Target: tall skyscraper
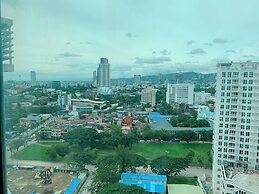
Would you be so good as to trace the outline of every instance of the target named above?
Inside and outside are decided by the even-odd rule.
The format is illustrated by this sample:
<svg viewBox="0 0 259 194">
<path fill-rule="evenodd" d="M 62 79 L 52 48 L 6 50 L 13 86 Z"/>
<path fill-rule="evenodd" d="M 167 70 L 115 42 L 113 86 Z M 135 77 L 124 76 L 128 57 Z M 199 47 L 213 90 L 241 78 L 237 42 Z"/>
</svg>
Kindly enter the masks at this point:
<svg viewBox="0 0 259 194">
<path fill-rule="evenodd" d="M 92 84 L 95 86 L 97 83 L 97 73 L 95 69 L 93 72 L 93 80 Z"/>
<path fill-rule="evenodd" d="M 2 45 L 2 53 L 3 71 L 6 72 L 13 72 L 14 70 L 14 66 L 12 62 L 13 57 L 12 52 L 13 54 L 12 45 L 13 47 L 12 40 L 13 40 L 12 36 L 13 32 L 11 29 L 12 25 L 13 25 L 13 21 L 10 19 L 5 18 L 1 18 L 1 35 L 2 41 L 1 39 Z"/>
<path fill-rule="evenodd" d="M 243 63 L 222 63 L 217 65 L 216 103 L 215 112 L 215 124 L 213 146 L 213 193 L 218 194 L 238 193 L 247 194 L 259 194 L 259 128 L 259 63 L 253 62 L 245 62 Z"/>
<path fill-rule="evenodd" d="M 134 75 L 134 84 L 141 84 L 141 75 Z"/>
<path fill-rule="evenodd" d="M 166 101 L 169 104 L 178 103 L 193 104 L 194 92 L 194 85 L 192 84 L 187 84 L 181 83 L 183 84 L 167 84 Z"/>
<path fill-rule="evenodd" d="M 31 71 L 30 73 L 31 79 L 31 85 L 35 85 L 36 83 L 36 72 L 35 71 Z"/>
<path fill-rule="evenodd" d="M 99 66 L 97 70 L 97 83 L 99 87 L 110 87 L 110 64 L 108 63 L 108 59 L 106 58 L 100 58 L 100 62 Z"/>
</svg>

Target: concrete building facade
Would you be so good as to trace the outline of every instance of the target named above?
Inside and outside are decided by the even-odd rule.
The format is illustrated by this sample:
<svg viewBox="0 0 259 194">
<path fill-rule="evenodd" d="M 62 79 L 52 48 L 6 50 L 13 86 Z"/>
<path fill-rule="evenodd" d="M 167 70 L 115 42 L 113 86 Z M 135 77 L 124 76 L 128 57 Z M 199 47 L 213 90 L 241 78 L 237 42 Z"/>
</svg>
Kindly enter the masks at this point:
<svg viewBox="0 0 259 194">
<path fill-rule="evenodd" d="M 100 58 L 100 62 L 99 66 L 97 70 L 97 81 L 98 87 L 110 87 L 110 64 L 108 63 L 108 59 L 106 58 Z"/>
<path fill-rule="evenodd" d="M 156 95 L 157 89 L 154 89 L 150 87 L 146 87 L 148 88 L 143 89 L 141 93 L 141 103 L 146 104 L 148 103 L 151 104 L 152 107 L 156 105 Z"/>
<path fill-rule="evenodd" d="M 259 63 L 253 62 L 245 62 L 243 63 L 222 63 L 217 65 L 216 103 L 215 104 L 215 124 L 213 146 L 213 193 L 218 194 L 234 194 L 238 193 L 247 194 L 252 194 L 259 193 L 258 182 L 256 184 L 255 180 L 258 180 L 259 166 Z"/>
<path fill-rule="evenodd" d="M 192 84 L 188 84 L 183 83 L 179 84 L 167 84 L 166 101 L 169 104 L 178 103 L 193 104 L 194 100 L 194 85 Z"/>
<path fill-rule="evenodd" d="M 211 94 L 209 93 L 207 93 L 203 91 L 199 92 L 194 92 L 194 104 L 204 104 L 208 101 L 211 100 Z"/>
<path fill-rule="evenodd" d="M 93 86 L 96 86 L 97 84 L 97 73 L 95 69 L 93 72 L 93 83 L 92 81 Z"/>
<path fill-rule="evenodd" d="M 13 49 L 12 51 L 13 44 L 12 42 L 13 38 L 12 36 L 13 32 L 11 28 L 13 24 L 13 22 L 11 19 L 3 18 L 1 16 L 1 31 L 2 53 L 3 71 L 6 72 L 13 72 L 14 70 L 14 65 L 12 61 L 13 59 Z"/>
<path fill-rule="evenodd" d="M 141 84 L 141 75 L 134 75 L 134 84 Z"/>
<path fill-rule="evenodd" d="M 31 85 L 35 85 L 36 83 L 36 72 L 35 71 L 31 71 L 30 74 Z"/>
</svg>

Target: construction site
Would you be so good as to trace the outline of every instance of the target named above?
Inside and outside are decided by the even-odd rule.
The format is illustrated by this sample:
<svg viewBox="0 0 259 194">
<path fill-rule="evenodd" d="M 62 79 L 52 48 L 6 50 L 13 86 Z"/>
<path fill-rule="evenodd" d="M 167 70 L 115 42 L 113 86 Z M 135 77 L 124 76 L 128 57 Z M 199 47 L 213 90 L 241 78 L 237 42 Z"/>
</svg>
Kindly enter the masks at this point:
<svg viewBox="0 0 259 194">
<path fill-rule="evenodd" d="M 78 173 L 76 172 L 61 170 L 57 170 L 52 168 L 44 167 L 39 167 L 37 168 L 29 166 L 22 166 L 9 168 L 7 170 L 8 183 L 8 187 L 9 191 L 13 194 L 21 194 L 25 193 L 32 194 L 48 194 L 57 193 L 55 194 L 63 193 L 67 193 L 68 190 L 71 190 L 71 185 L 76 190 L 79 186 L 81 181 L 79 181 L 79 184 L 75 186 L 73 182 L 78 178 Z"/>
</svg>

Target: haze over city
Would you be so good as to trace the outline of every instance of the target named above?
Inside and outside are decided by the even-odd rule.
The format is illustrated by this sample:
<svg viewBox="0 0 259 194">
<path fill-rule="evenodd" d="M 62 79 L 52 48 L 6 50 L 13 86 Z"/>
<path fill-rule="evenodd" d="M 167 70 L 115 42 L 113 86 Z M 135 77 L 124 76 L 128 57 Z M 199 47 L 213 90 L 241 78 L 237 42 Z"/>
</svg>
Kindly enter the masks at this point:
<svg viewBox="0 0 259 194">
<path fill-rule="evenodd" d="M 32 69 L 37 72 L 38 80 L 92 80 L 92 71 L 97 68 L 100 57 L 108 57 L 111 65 L 111 78 L 131 77 L 135 74 L 148 75 L 184 71 L 193 71 L 206 73 L 215 72 L 217 61 L 238 61 L 257 60 L 259 32 L 258 26 L 259 16 L 257 9 L 259 1 L 218 1 L 169 1 L 121 1 L 117 0 L 92 2 L 80 0 L 76 1 L 61 0 L 51 1 L 40 1 L 2 0 L 2 16 L 12 19 L 14 23 L 13 27 L 14 35 L 14 60 L 15 72 L 6 74 L 6 79 L 16 79 L 29 80 L 29 73 Z"/>
</svg>

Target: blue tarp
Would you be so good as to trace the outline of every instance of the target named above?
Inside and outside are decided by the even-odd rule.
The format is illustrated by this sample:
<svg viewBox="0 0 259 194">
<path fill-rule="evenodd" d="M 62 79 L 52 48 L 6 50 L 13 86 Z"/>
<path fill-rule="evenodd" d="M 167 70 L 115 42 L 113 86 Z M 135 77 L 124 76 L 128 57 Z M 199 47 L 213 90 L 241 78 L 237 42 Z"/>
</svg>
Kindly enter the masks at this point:
<svg viewBox="0 0 259 194">
<path fill-rule="evenodd" d="M 66 191 L 65 190 L 64 194 L 74 194 L 74 193 L 76 190 L 81 181 L 82 180 L 78 178 L 74 178 L 76 179 L 73 179 Z"/>
</svg>

